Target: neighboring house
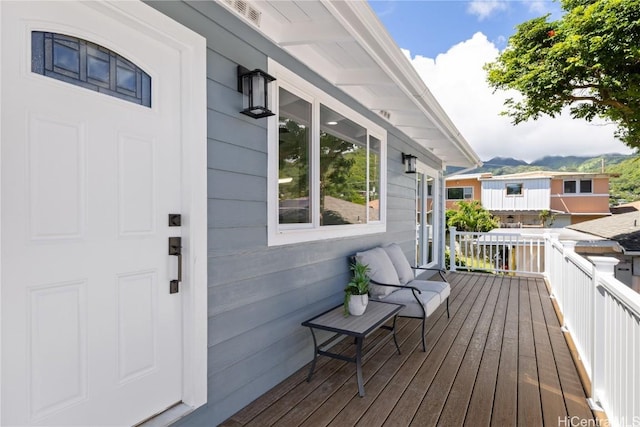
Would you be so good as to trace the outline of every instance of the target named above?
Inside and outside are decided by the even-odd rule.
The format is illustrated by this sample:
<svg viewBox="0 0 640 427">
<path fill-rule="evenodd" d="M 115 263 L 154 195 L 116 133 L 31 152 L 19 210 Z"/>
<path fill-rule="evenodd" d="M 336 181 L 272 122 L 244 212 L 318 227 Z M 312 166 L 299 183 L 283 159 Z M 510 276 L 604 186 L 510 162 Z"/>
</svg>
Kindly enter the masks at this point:
<svg viewBox="0 0 640 427">
<path fill-rule="evenodd" d="M 542 227 L 541 213 L 546 213 L 552 217 L 544 225 L 557 228 L 609 215 L 609 178 L 608 174 L 544 171 L 534 171 L 515 174 L 495 176 L 488 174 L 457 175 L 446 178 L 447 208 L 455 208 L 455 203 L 460 200 L 479 200 L 485 208 L 499 218 L 503 227 Z"/>
<path fill-rule="evenodd" d="M 181 418 L 180 425 L 216 425 L 312 360 L 312 337 L 300 322 L 342 302 L 344 287 L 349 278 L 348 256 L 363 249 L 392 242 L 399 243 L 408 257 L 432 265 L 444 264 L 444 167 L 451 165 L 468 168 L 481 163 L 365 1 L 286 0 L 262 1 L 78 2 L 0 2 L 1 186 L 1 424 L 6 425 L 133 425 L 162 412 L 165 423 Z M 247 85 L 239 92 L 238 66 L 262 70 L 274 78 L 266 103 L 257 92 L 255 101 L 276 115 L 255 119 L 242 113 Z M 403 153 L 418 157 L 417 173 L 406 174 Z M 416 238 L 416 218 L 421 231 Z"/>
<path fill-rule="evenodd" d="M 475 200 L 481 202 L 482 186 L 480 179 L 486 177 L 491 177 L 492 175 L 488 173 L 484 173 L 482 174 L 466 174 L 450 176 L 446 178 L 446 192 L 445 196 L 446 200 L 446 209 L 456 209 L 456 203 L 460 201 L 465 201 L 467 202 Z"/>
<path fill-rule="evenodd" d="M 615 272 L 616 278 L 638 292 L 640 292 L 640 211 L 630 211 L 632 212 L 622 213 L 569 226 L 569 228 L 593 235 L 608 239 L 617 243 L 617 248 L 606 255 L 617 257 L 621 262 L 616 265 Z"/>
</svg>

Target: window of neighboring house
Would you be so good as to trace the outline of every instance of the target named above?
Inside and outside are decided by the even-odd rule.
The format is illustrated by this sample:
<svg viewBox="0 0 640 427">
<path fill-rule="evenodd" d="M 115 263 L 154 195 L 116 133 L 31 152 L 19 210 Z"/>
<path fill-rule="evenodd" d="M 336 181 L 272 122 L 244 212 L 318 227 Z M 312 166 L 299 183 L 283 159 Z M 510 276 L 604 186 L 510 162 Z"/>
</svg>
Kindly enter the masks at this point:
<svg viewBox="0 0 640 427">
<path fill-rule="evenodd" d="M 151 108 L 151 77 L 140 68 L 120 55 L 106 48 L 91 42 L 71 36 L 54 33 L 34 31 L 31 35 L 32 53 L 31 70 L 36 73 L 90 90 L 145 106 Z"/>
<path fill-rule="evenodd" d="M 523 194 L 523 184 L 521 183 L 507 183 L 506 186 L 506 195 L 509 196 L 518 196 Z"/>
<path fill-rule="evenodd" d="M 447 200 L 458 200 L 473 199 L 473 187 L 448 187 L 447 190 Z"/>
<path fill-rule="evenodd" d="M 592 182 L 591 178 L 586 180 L 564 180 L 564 193 L 567 194 L 588 193 L 592 193 Z"/>
<path fill-rule="evenodd" d="M 588 179 L 590 180 L 580 180 L 580 193 L 592 193 L 592 180 Z"/>
<path fill-rule="evenodd" d="M 270 207 L 269 228 L 269 245 L 275 245 L 381 232 L 386 230 L 385 200 L 384 193 L 386 178 L 385 170 L 386 132 L 373 123 L 348 108 L 274 62 L 270 60 L 270 74 L 274 73 L 278 87 L 276 105 L 277 115 L 270 123 L 277 124 L 277 132 L 270 128 L 270 164 L 269 205 L 277 207 L 277 213 Z M 277 155 L 271 156 L 272 149 Z"/>
</svg>

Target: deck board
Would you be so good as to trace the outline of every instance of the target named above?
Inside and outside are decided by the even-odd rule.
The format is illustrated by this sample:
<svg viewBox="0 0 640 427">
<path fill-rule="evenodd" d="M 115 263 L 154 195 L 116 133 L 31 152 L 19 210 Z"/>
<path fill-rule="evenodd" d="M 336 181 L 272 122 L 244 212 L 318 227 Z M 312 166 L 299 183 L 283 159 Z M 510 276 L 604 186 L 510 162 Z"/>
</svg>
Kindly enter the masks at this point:
<svg viewBox="0 0 640 427">
<path fill-rule="evenodd" d="M 387 331 L 378 331 L 366 339 L 363 369 L 366 397 L 358 397 L 354 364 L 320 357 L 311 382 L 306 382 L 308 365 L 221 424 L 226 427 L 239 426 L 365 426 L 444 425 L 448 426 L 557 425 L 561 417 L 577 417 L 581 420 L 594 420 L 543 279 L 468 273 L 448 273 L 452 288 L 450 303 L 451 318 L 447 319 L 445 308 L 441 306 L 427 321 L 427 352 L 422 352 L 420 321 L 412 319 L 398 319 L 397 334 L 402 354 L 398 355 Z M 353 341 L 344 339 L 333 349 L 353 355 Z M 388 341 L 371 351 L 377 340 Z"/>
<path fill-rule="evenodd" d="M 505 326 L 503 331 L 502 344 L 500 351 L 500 358 L 497 375 L 497 381 L 493 404 L 493 409 L 491 425 L 501 426 L 517 424 L 517 396 L 518 354 L 518 306 L 519 296 L 518 287 L 519 285 L 517 280 L 504 280 L 503 286 L 509 286 L 509 297 L 507 302 Z"/>
<path fill-rule="evenodd" d="M 491 284 L 491 288 L 489 296 L 485 303 L 483 310 L 472 337 L 452 387 L 448 394 L 445 405 L 439 419 L 439 424 L 444 425 L 461 425 L 464 421 L 480 366 L 485 347 L 497 304 L 500 288 L 497 277 L 494 277 Z"/>
<path fill-rule="evenodd" d="M 398 402 L 388 416 L 390 425 L 408 425 L 413 421 L 415 414 L 423 400 L 440 368 L 447 358 L 460 330 L 464 326 L 466 315 L 473 305 L 484 286 L 484 282 L 475 284 L 460 304 L 456 304 L 446 329 L 437 341 L 433 339 L 429 340 L 428 357 L 421 360 L 421 365 L 416 374 L 411 377 L 407 387 L 403 393 L 389 398 L 388 400 L 396 399 Z M 383 418 L 379 417 L 369 420 L 361 425 L 377 425 L 376 421 Z M 458 303 L 457 298 L 453 301 Z"/>
<path fill-rule="evenodd" d="M 537 286 L 535 280 L 529 280 L 528 284 L 531 296 L 531 307 L 533 328 L 537 362 L 538 366 L 543 366 L 547 368 L 538 370 L 539 377 L 541 406 L 544 408 L 543 416 L 544 426 L 557 426 L 560 420 L 568 415 L 564 401 L 558 376 L 556 363 L 554 358 L 548 331 L 544 316 L 541 299 L 544 299 L 544 294 L 540 296 L 540 290 Z"/>
<path fill-rule="evenodd" d="M 431 386 L 422 400 L 417 412 L 412 421 L 413 425 L 434 425 L 438 420 L 447 398 L 449 394 L 456 376 L 462 363 L 466 351 L 478 324 L 474 319 L 478 319 L 483 311 L 484 306 L 491 290 L 492 280 L 485 280 L 479 293 L 470 310 L 463 319 L 463 324 L 456 335 L 454 342 L 438 371 Z"/>
<path fill-rule="evenodd" d="M 493 317 L 485 345 L 484 351 L 468 407 L 465 416 L 465 425 L 472 426 L 489 426 L 491 421 L 498 369 L 500 358 L 500 354 L 510 288 L 509 286 L 503 286 L 503 277 L 498 277 L 495 282 L 499 288 L 499 294 L 494 311 Z"/>
<path fill-rule="evenodd" d="M 585 399 L 585 391 L 579 378 L 578 373 L 562 332 L 560 326 L 557 316 L 551 302 L 550 298 L 541 298 L 544 315 L 557 368 L 558 378 L 560 382 L 563 395 L 569 418 L 574 417 L 577 419 L 593 419 L 593 414 L 588 405 Z M 546 285 L 541 283 L 537 283 L 538 290 L 544 288 L 544 292 L 548 295 Z"/>
<path fill-rule="evenodd" d="M 527 278 L 523 277 L 518 280 L 519 302 L 518 361 L 518 425 L 529 426 L 538 426 L 542 425 L 542 410 L 540 400 L 540 392 L 536 359 L 536 350 L 534 342 L 531 307 L 529 286 Z"/>
</svg>

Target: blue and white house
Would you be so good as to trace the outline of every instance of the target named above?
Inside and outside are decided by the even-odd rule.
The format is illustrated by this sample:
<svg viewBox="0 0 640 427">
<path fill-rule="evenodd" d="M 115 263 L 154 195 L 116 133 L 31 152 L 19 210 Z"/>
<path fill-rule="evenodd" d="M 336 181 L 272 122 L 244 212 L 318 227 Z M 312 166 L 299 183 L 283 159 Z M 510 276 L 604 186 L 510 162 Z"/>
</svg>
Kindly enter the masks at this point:
<svg viewBox="0 0 640 427">
<path fill-rule="evenodd" d="M 6 425 L 133 425 L 158 415 L 184 425 L 216 425 L 310 361 L 312 354 L 311 336 L 299 323 L 341 302 L 348 273 L 347 255 L 368 247 L 396 241 L 410 259 L 432 266 L 444 262 L 443 169 L 447 166 L 472 167 L 481 163 L 365 1 L 297 0 L 268 1 L 226 0 L 222 1 L 0 2 L 1 255 L 1 424 Z M 243 114 L 253 82 L 259 118 Z M 416 173 L 405 173 L 406 154 L 417 158 Z M 263 78 L 241 76 L 252 70 L 261 70 Z"/>
</svg>

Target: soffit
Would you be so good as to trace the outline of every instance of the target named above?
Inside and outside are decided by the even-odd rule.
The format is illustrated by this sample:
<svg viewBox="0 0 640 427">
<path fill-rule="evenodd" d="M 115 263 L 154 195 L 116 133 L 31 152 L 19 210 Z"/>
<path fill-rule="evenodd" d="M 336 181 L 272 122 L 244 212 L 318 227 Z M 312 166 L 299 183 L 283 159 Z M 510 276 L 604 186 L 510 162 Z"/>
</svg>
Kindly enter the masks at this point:
<svg viewBox="0 0 640 427">
<path fill-rule="evenodd" d="M 259 26 L 249 20 L 250 25 L 330 82 L 388 121 L 438 157 L 447 165 L 469 167 L 481 164 L 480 159 L 456 128 L 382 25 L 366 1 L 297 0 L 260 1 L 225 0 L 221 3 L 233 9 L 239 2 L 246 3 L 260 12 Z"/>
</svg>

